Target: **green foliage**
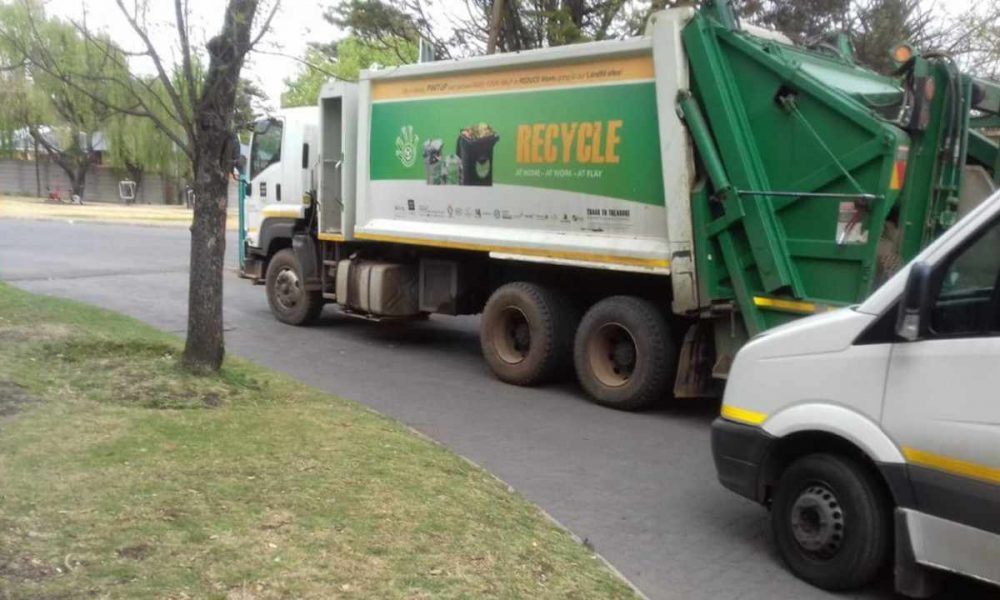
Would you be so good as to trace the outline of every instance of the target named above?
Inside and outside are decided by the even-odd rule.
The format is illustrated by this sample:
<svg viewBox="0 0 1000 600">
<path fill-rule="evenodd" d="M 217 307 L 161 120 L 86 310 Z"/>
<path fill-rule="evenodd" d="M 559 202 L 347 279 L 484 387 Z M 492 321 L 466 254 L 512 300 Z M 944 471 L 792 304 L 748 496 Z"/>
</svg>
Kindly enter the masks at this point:
<svg viewBox="0 0 1000 600">
<path fill-rule="evenodd" d="M 250 129 L 254 121 L 267 110 L 266 104 L 267 100 L 265 92 L 254 82 L 243 77 L 239 83 L 237 90 L 235 112 L 235 123 L 238 131 L 245 131 Z"/>
<path fill-rule="evenodd" d="M 304 60 L 307 64 L 302 66 L 295 77 L 285 80 L 286 90 L 282 95 L 282 107 L 311 106 L 316 104 L 321 87 L 327 80 L 336 79 L 353 81 L 358 78 L 360 71 L 376 64 L 382 66 L 392 66 L 415 62 L 417 58 L 417 45 L 411 41 L 400 40 L 390 48 L 382 45 L 366 42 L 353 36 L 327 46 L 312 46 L 308 49 Z"/>
<path fill-rule="evenodd" d="M 421 37 L 431 42 L 440 57 L 481 54 L 485 51 L 493 9 L 494 0 L 466 0 L 466 9 L 453 11 L 447 20 L 451 31 L 440 31 L 425 12 L 423 4 L 406 0 L 346 0 L 333 5 L 327 12 L 327 20 L 345 28 L 364 42 L 388 49 L 394 49 L 402 39 L 415 42 Z M 497 41 L 497 51 L 504 52 L 623 37 L 636 33 L 634 13 L 647 14 L 651 8 L 662 7 L 663 2 L 648 3 L 623 0 L 504 0 Z"/>
<path fill-rule="evenodd" d="M 105 130 L 109 146 L 106 156 L 107 164 L 127 176 L 140 185 L 145 174 L 154 173 L 172 175 L 185 168 L 185 159 L 158 127 L 150 119 L 120 114 L 112 118 Z"/>
<path fill-rule="evenodd" d="M 48 122 L 51 117 L 51 106 L 43 91 L 26 77 L 26 71 L 22 68 L 0 72 L 0 157 L 12 157 L 17 152 L 24 152 L 27 138 L 24 134 L 26 129 Z M 19 132 L 22 136 L 17 142 L 14 135 Z M 0 51 L 0 62 L 7 60 Z"/>
<path fill-rule="evenodd" d="M 977 21 L 966 17 L 946 19 L 932 8 L 922 8 L 920 0 L 811 0 L 800 2 L 790 2 L 782 0 L 743 0 L 739 5 L 741 16 L 750 22 L 780 31 L 799 43 L 835 51 L 835 34 L 845 33 L 853 44 L 853 60 L 882 73 L 890 73 L 896 68 L 889 57 L 890 50 L 900 42 L 908 41 L 925 50 L 948 48 L 955 54 L 959 54 L 964 39 L 973 33 Z"/>
<path fill-rule="evenodd" d="M 97 38 L 88 43 L 72 24 L 46 15 L 41 4 L 27 2 L 0 5 L 0 54 L 5 64 L 20 64 L 20 68 L 9 71 L 3 79 L 12 86 L 4 92 L 12 101 L 3 111 L 7 114 L 1 118 L 8 126 L 28 129 L 38 143 L 68 175 L 73 182 L 74 192 L 82 195 L 86 173 L 97 157 L 94 145 L 95 136 L 110 120 L 113 114 L 106 104 L 98 99 L 117 92 L 110 83 L 127 71 L 124 54 L 108 38 Z M 85 75 L 72 83 L 59 74 L 68 72 L 79 73 Z"/>
<path fill-rule="evenodd" d="M 780 31 L 800 43 L 829 33 L 846 30 L 850 14 L 851 0 L 808 0 L 800 2 L 789 2 L 782 0 L 744 0 L 740 5 L 740 12 L 742 16 L 757 24 Z"/>
</svg>

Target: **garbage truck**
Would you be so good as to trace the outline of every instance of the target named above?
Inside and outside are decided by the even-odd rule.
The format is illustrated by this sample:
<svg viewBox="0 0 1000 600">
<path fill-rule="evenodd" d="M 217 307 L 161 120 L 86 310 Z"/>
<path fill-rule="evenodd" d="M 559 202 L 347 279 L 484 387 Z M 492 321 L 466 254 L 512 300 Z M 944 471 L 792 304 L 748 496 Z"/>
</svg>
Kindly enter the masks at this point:
<svg viewBox="0 0 1000 600">
<path fill-rule="evenodd" d="M 655 13 L 641 37 L 363 71 L 357 82 L 332 81 L 323 87 L 316 107 L 291 109 L 255 124 L 243 191 L 241 237 L 244 276 L 264 285 L 275 318 L 297 326 L 313 321 L 330 302 L 349 315 L 376 321 L 406 321 L 438 315 L 479 315 L 482 356 L 499 380 L 531 386 L 574 372 L 584 392 L 600 405 L 638 410 L 664 399 L 718 396 L 737 348 L 760 332 L 802 316 L 857 303 L 996 186 L 1000 165 L 997 142 L 988 135 L 1000 110 L 1000 86 L 963 74 L 949 57 L 901 44 L 892 51 L 899 72 L 886 77 L 857 64 L 843 35 L 811 46 L 794 45 L 785 35 L 741 24 L 729 2 L 717 1 Z"/>
</svg>

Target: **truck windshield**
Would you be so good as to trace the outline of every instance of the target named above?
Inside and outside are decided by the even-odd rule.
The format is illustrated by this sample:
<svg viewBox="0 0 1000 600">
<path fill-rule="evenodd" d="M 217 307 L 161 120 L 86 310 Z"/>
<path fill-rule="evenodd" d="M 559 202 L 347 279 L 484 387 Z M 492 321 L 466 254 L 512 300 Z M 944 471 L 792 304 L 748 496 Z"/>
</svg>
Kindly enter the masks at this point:
<svg viewBox="0 0 1000 600">
<path fill-rule="evenodd" d="M 258 122 L 255 126 L 252 143 L 250 173 L 251 177 L 255 177 L 272 164 L 281 160 L 282 122 L 276 119 L 269 119 Z"/>
</svg>

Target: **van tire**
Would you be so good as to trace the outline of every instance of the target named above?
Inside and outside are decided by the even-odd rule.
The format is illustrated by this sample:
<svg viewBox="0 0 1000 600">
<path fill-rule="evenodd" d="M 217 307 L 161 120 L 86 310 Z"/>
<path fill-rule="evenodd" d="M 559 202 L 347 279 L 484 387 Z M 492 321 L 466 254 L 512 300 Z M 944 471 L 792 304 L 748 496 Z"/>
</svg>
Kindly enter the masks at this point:
<svg viewBox="0 0 1000 600">
<path fill-rule="evenodd" d="M 306 290 L 301 266 L 292 249 L 287 248 L 279 251 L 270 259 L 265 279 L 266 293 L 270 309 L 277 320 L 290 325 L 306 325 L 316 320 L 322 310 L 324 303 L 321 292 Z"/>
<path fill-rule="evenodd" d="M 796 576 L 818 587 L 831 591 L 855 589 L 872 582 L 889 557 L 892 537 L 891 510 L 884 489 L 869 469 L 846 456 L 830 454 L 811 454 L 797 459 L 781 475 L 771 508 L 772 531 L 781 557 Z"/>
<path fill-rule="evenodd" d="M 614 296 L 599 301 L 586 312 L 577 330 L 574 343 L 574 364 L 580 384 L 594 402 L 607 407 L 630 411 L 643 410 L 668 397 L 677 370 L 677 348 L 667 320 L 661 311 L 648 301 L 633 296 Z"/>
<path fill-rule="evenodd" d="M 560 294 L 550 289 L 529 282 L 512 282 L 499 287 L 489 298 L 482 314 L 480 336 L 481 349 L 485 360 L 496 377 L 505 382 L 522 386 L 536 385 L 553 379 L 567 362 L 571 352 L 576 311 L 572 304 Z"/>
</svg>

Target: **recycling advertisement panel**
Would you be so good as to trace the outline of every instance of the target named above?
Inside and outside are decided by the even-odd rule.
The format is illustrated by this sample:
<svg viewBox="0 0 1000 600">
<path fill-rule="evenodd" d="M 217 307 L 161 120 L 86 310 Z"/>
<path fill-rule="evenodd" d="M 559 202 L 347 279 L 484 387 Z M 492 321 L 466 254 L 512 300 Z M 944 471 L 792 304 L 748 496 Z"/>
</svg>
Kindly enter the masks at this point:
<svg viewBox="0 0 1000 600">
<path fill-rule="evenodd" d="M 378 204 L 383 217 L 413 220 L 457 219 L 519 221 L 523 227 L 586 231 L 657 234 L 655 224 L 645 223 L 651 212 L 661 212 L 664 202 L 652 61 L 648 55 L 622 58 L 603 58 L 568 64 L 514 68 L 488 72 L 373 81 L 369 145 L 370 202 Z"/>
</svg>

